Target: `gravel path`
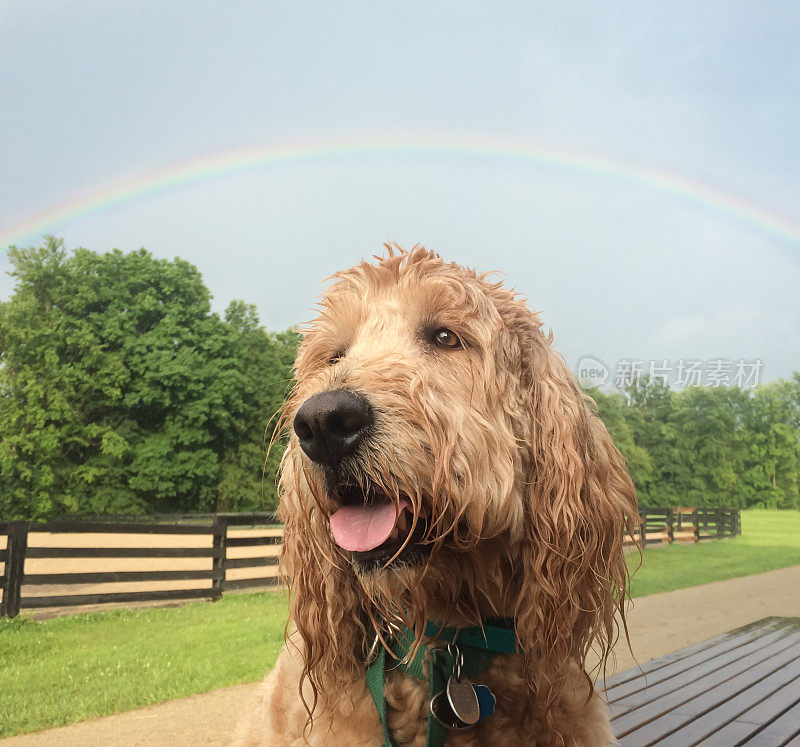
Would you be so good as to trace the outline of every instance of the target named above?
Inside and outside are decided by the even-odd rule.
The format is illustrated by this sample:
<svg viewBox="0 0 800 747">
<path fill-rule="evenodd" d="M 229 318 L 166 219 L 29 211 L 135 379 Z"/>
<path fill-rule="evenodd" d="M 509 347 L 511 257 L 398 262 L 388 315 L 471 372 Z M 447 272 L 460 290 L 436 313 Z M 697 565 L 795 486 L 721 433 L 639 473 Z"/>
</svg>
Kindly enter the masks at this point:
<svg viewBox="0 0 800 747">
<path fill-rule="evenodd" d="M 633 648 L 640 663 L 768 616 L 800 616 L 800 565 L 771 572 L 643 597 L 637 600 L 629 615 L 629 626 Z M 128 712 L 28 735 L 0 740 L 4 746 L 22 746 L 133 745 L 224 745 L 236 722 L 240 708 L 256 685 L 249 684 L 219 690 Z M 634 661 L 623 642 L 616 649 L 616 672 L 634 666 Z"/>
</svg>

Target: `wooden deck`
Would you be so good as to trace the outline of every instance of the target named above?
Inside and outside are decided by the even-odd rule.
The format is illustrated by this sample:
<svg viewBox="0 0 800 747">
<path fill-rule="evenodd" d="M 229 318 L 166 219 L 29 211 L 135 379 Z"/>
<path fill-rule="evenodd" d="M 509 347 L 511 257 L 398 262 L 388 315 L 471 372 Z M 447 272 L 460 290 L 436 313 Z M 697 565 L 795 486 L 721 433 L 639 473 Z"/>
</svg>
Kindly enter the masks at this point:
<svg viewBox="0 0 800 747">
<path fill-rule="evenodd" d="M 608 680 L 606 690 L 612 717 L 612 725 L 621 745 L 633 747 L 695 745 L 776 747 L 786 745 L 800 747 L 800 618 L 781 618 L 771 617 L 646 663 L 641 667 L 625 671 Z"/>
</svg>

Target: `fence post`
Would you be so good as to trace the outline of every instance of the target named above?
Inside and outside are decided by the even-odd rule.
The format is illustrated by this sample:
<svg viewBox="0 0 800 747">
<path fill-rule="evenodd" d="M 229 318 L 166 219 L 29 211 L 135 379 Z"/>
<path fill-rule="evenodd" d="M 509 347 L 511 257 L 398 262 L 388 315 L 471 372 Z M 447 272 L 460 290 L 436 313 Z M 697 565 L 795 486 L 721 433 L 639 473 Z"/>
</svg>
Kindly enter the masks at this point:
<svg viewBox="0 0 800 747">
<path fill-rule="evenodd" d="M 672 544 L 674 540 L 674 516 L 672 508 L 667 508 L 666 518 L 667 538 L 668 544 Z"/>
<path fill-rule="evenodd" d="M 693 527 L 694 543 L 699 543 L 699 533 L 700 535 L 699 526 L 699 521 L 697 509 L 696 507 L 693 507 L 692 512 L 692 521 Z"/>
<path fill-rule="evenodd" d="M 6 583 L 3 595 L 3 602 L 0 608 L 0 616 L 15 617 L 19 614 L 21 603 L 21 591 L 28 537 L 28 523 L 24 521 L 15 521 L 10 523 L 7 538 L 7 556 L 5 566 L 5 575 Z"/>
<path fill-rule="evenodd" d="M 226 517 L 216 516 L 213 525 L 213 538 L 212 545 L 213 549 L 220 551 L 218 556 L 215 556 L 212 560 L 212 572 L 215 576 L 212 580 L 212 601 L 217 601 L 222 595 L 225 589 L 226 574 L 227 546 L 227 537 L 228 523 Z"/>
<path fill-rule="evenodd" d="M 640 525 L 640 537 L 642 549 L 646 547 L 646 509 L 639 511 Z"/>
<path fill-rule="evenodd" d="M 6 607 L 9 594 L 9 568 L 8 555 L 10 552 L 10 539 L 8 539 L 9 532 L 5 531 L 1 533 L 7 536 L 7 542 L 5 554 L 4 567 L 3 575 L 0 578 L 1 583 L 0 588 L 0 617 L 6 616 Z"/>
</svg>

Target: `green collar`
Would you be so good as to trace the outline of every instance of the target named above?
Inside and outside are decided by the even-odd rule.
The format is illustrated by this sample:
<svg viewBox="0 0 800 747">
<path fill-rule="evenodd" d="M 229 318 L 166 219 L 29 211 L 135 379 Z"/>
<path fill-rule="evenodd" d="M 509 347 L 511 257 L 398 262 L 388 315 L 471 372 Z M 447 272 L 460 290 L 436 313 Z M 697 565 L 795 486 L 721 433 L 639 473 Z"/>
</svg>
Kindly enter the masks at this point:
<svg viewBox="0 0 800 747">
<path fill-rule="evenodd" d="M 368 689 L 376 706 L 383 730 L 384 747 L 393 747 L 388 728 L 384 690 L 386 669 L 397 669 L 420 679 L 429 679 L 429 690 L 431 699 L 444 689 L 454 666 L 453 656 L 444 648 L 422 644 L 413 660 L 407 663 L 402 661 L 416 639 L 410 629 L 404 628 L 387 640 L 394 660 L 387 663 L 385 648 L 379 644 L 376 657 L 368 667 L 366 675 Z M 511 619 L 489 620 L 486 625 L 463 628 L 444 628 L 430 621 L 426 625 L 424 633 L 426 637 L 446 643 L 455 643 L 464 656 L 463 674 L 467 677 L 473 677 L 487 669 L 496 654 L 521 653 Z M 440 747 L 445 744 L 449 731 L 429 713 L 428 717 L 426 747 Z M 427 659 L 429 676 L 425 675 L 424 664 Z"/>
<path fill-rule="evenodd" d="M 513 620 L 504 618 L 490 619 L 484 626 L 473 626 L 465 628 L 441 627 L 431 621 L 427 622 L 425 629 L 425 636 L 447 642 L 453 642 L 457 641 L 458 645 L 492 652 L 496 654 L 521 653 L 514 628 Z"/>
</svg>

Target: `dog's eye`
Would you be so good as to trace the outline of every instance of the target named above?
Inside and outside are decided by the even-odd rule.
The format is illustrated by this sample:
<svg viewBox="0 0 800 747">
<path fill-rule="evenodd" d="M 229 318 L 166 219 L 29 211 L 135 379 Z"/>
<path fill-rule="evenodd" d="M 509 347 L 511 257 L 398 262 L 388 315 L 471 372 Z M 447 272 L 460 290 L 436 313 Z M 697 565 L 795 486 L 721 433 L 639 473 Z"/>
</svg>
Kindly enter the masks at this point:
<svg viewBox="0 0 800 747">
<path fill-rule="evenodd" d="M 344 358 L 347 352 L 343 350 L 338 350 L 328 361 L 329 365 L 334 365 Z"/>
<path fill-rule="evenodd" d="M 446 328 L 438 328 L 433 334 L 433 341 L 436 346 L 449 349 L 457 348 L 461 346 L 461 342 L 458 336 L 450 330 Z"/>
</svg>

